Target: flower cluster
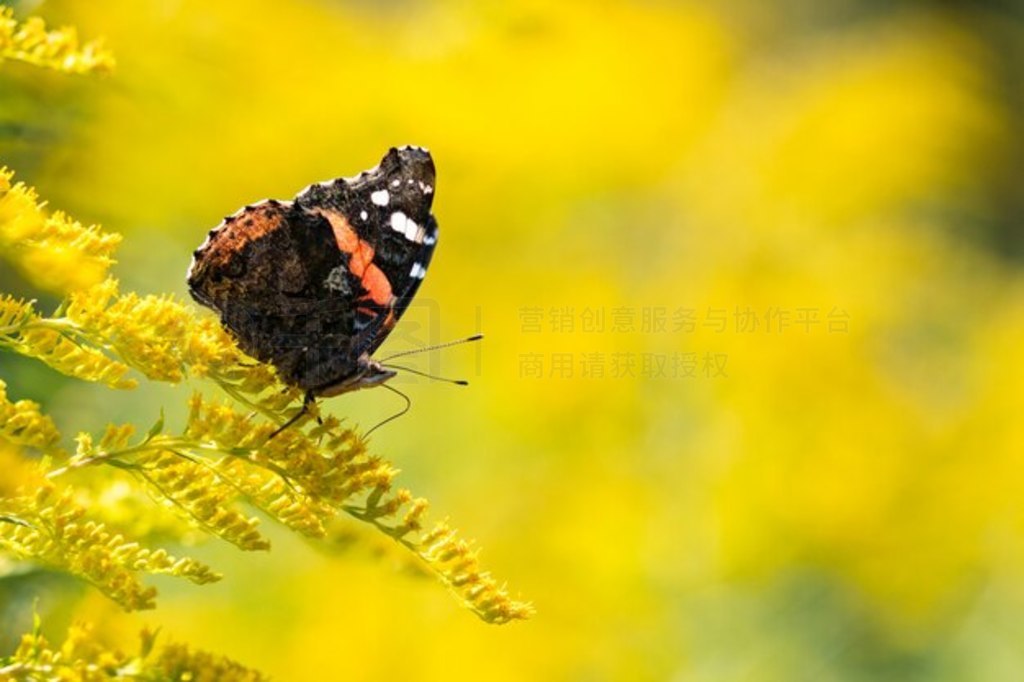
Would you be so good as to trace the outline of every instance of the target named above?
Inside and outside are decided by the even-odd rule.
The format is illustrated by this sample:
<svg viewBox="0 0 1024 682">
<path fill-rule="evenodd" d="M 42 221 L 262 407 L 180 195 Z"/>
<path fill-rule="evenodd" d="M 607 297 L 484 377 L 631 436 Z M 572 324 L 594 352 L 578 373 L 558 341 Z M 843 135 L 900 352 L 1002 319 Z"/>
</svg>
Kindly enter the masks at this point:
<svg viewBox="0 0 1024 682">
<path fill-rule="evenodd" d="M 150 550 L 114 531 L 105 524 L 88 518 L 86 509 L 75 502 L 72 489 L 58 489 L 52 482 L 39 481 L 34 492 L 0 499 L 0 548 L 16 557 L 84 578 L 127 610 L 149 609 L 155 606 L 156 588 L 143 586 L 138 577 L 138 573 L 167 574 L 201 584 L 219 580 L 220 576 L 205 565 L 190 558 L 175 558 L 162 549 Z"/>
<path fill-rule="evenodd" d="M 199 393 L 192 396 L 187 426 L 181 435 L 164 434 L 162 420 L 134 443 L 132 425 L 111 426 L 96 444 L 88 434 L 79 435 L 77 452 L 62 469 L 51 472 L 51 477 L 69 470 L 104 464 L 129 473 L 170 509 L 207 532 L 246 550 L 269 549 L 269 540 L 258 532 L 258 519 L 244 515 L 238 504 L 247 503 L 284 525 L 308 537 L 323 538 L 330 523 L 342 512 L 373 526 L 414 553 L 463 603 L 487 622 L 501 623 L 530 616 L 532 606 L 513 600 L 479 564 L 475 549 L 444 521 L 424 530 L 427 501 L 392 485 L 397 472 L 390 464 L 366 452 L 363 442 L 350 430 L 343 430 L 333 416 L 314 426 L 290 428 L 271 438 L 277 424 L 240 413 L 229 404 L 208 401 Z"/>
<path fill-rule="evenodd" d="M 33 302 L 20 300 L 10 297 L 2 297 L 0 301 L 0 349 L 7 349 L 38 360 L 59 372 L 82 380 L 102 383 L 115 388 L 134 388 L 138 382 L 127 376 L 131 369 L 124 363 L 112 358 L 65 319 L 44 317 L 37 312 Z"/>
<path fill-rule="evenodd" d="M 42 316 L 30 302 L 7 298 L 0 299 L 0 346 L 40 360 L 59 372 L 84 380 L 99 382 L 115 388 L 134 388 L 138 381 L 127 375 L 134 369 L 152 380 L 176 383 L 184 379 L 188 368 L 198 375 L 216 374 L 218 379 L 229 381 L 242 357 L 224 331 L 212 328 L 208 320 L 199 319 L 192 310 L 169 296 L 142 296 L 132 293 L 120 296 L 116 279 L 108 278 L 97 284 L 71 293 L 56 314 L 50 317 Z M 262 372 L 259 383 L 248 379 L 247 392 L 257 392 L 274 382 L 272 373 Z"/>
<path fill-rule="evenodd" d="M 158 650 L 156 646 L 156 633 L 144 629 L 140 634 L 141 641 L 138 653 L 129 655 L 111 647 L 90 626 L 83 624 L 72 625 L 64 643 L 58 647 L 53 647 L 41 633 L 41 623 L 37 616 L 32 632 L 22 636 L 21 642 L 14 654 L 0 660 L 0 675 L 1 679 L 24 680 L 44 679 L 71 682 L 95 682 L 118 679 L 153 680 L 215 680 L 223 682 L 258 682 L 267 679 L 259 673 L 222 656 L 192 649 L 180 643 L 168 643 Z"/>
<path fill-rule="evenodd" d="M 43 20 L 37 17 L 32 17 L 20 23 L 14 17 L 13 8 L 0 6 L 0 63 L 7 59 L 20 61 L 60 71 L 72 73 L 89 73 L 110 71 L 114 65 L 114 57 L 98 40 L 81 44 L 74 28 L 68 27 L 48 31 Z"/>
<path fill-rule="evenodd" d="M 34 189 L 21 182 L 12 184 L 13 172 L 0 165 L 0 255 L 11 263 L 34 285 L 44 290 L 63 293 L 88 287 L 102 280 L 113 262 L 113 253 L 121 240 L 120 235 L 104 232 L 96 226 L 85 226 L 61 212 L 48 213 Z M 5 9 L 0 6 L 0 54 L 2 52 Z"/>
<path fill-rule="evenodd" d="M 21 400 L 13 404 L 7 399 L 5 382 L 0 378 L 0 439 L 16 445 L 31 447 L 44 451 L 54 447 L 60 439 L 60 435 L 52 419 L 39 411 L 39 405 L 31 401 Z"/>
</svg>

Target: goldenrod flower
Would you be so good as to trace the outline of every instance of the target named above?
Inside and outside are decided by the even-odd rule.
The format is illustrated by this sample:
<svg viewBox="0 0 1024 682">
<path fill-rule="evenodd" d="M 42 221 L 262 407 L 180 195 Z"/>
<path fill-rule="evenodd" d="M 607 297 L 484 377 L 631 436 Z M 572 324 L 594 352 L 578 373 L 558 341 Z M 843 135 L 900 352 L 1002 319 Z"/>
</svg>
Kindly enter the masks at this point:
<svg viewBox="0 0 1024 682">
<path fill-rule="evenodd" d="M 99 349 L 86 343 L 66 321 L 43 318 L 35 312 L 31 303 L 8 298 L 0 298 L 0 348 L 5 348 L 39 360 L 61 373 L 88 381 L 100 382 L 116 388 L 133 388 L 137 382 L 126 376 L 130 370 L 127 365 L 111 358 Z"/>
<path fill-rule="evenodd" d="M 236 506 L 245 501 L 283 524 L 309 537 L 324 538 L 326 526 L 341 512 L 370 524 L 415 554 L 469 608 L 487 622 L 502 623 L 530 616 L 533 606 L 512 599 L 479 564 L 475 548 L 446 523 L 436 524 L 429 532 L 422 531 L 428 503 L 404 489 L 391 489 L 397 471 L 392 465 L 366 452 L 364 444 L 352 430 L 342 429 L 332 416 L 307 431 L 295 426 L 270 439 L 278 424 L 238 412 L 228 404 L 210 402 L 194 393 L 187 425 L 181 437 L 162 433 L 161 421 L 138 442 L 133 443 L 131 426 L 110 426 L 96 445 L 89 434 L 80 434 L 78 451 L 65 468 L 49 475 L 105 462 L 140 479 L 158 499 L 205 530 L 244 549 L 268 549 L 269 543 L 257 530 L 257 519 L 244 516 Z"/>
<path fill-rule="evenodd" d="M 70 73 L 108 72 L 114 65 L 113 55 L 98 40 L 80 44 L 75 28 L 70 27 L 48 31 L 42 18 L 30 17 L 20 24 L 14 17 L 13 8 L 0 6 L 0 64 L 6 59 L 23 61 L 34 65 Z"/>
<path fill-rule="evenodd" d="M 450 527 L 447 522 L 441 522 L 415 540 L 405 541 L 426 563 L 439 578 L 464 604 L 486 622 L 498 624 L 529 618 L 535 612 L 532 603 L 512 599 L 505 587 L 497 583 L 490 573 L 481 569 L 477 550 L 473 548 L 473 543 L 459 537 L 458 532 Z M 425 508 L 425 501 L 420 500 L 418 505 L 411 510 L 421 515 Z M 403 524 L 397 527 L 396 531 L 404 534 L 409 521 L 407 514 Z"/>
<path fill-rule="evenodd" d="M 40 360 L 60 372 L 84 380 L 104 383 L 115 388 L 134 388 L 138 382 L 127 375 L 133 368 L 150 379 L 175 383 L 182 381 L 188 373 L 212 378 L 233 397 L 268 416 L 279 414 L 290 404 L 298 400 L 299 392 L 293 389 L 281 391 L 273 367 L 253 361 L 243 354 L 215 320 L 197 316 L 195 309 L 169 296 L 120 294 L 117 279 L 108 278 L 96 284 L 73 292 L 53 317 L 38 314 L 31 302 L 0 296 L 0 346 Z M 259 395 L 273 387 L 267 395 Z"/>
<path fill-rule="evenodd" d="M 11 296 L 0 295 L 0 336 L 10 336 L 22 328 L 25 323 L 32 319 L 35 315 L 32 302 L 17 299 Z"/>
<path fill-rule="evenodd" d="M 206 531 L 184 520 L 183 515 L 172 512 L 154 504 L 148 496 L 141 494 L 135 481 L 122 476 L 114 468 L 103 472 L 96 470 L 90 471 L 88 476 L 75 477 L 75 500 L 77 504 L 89 510 L 90 517 L 116 529 L 126 537 L 150 546 L 171 539 L 182 546 L 191 546 L 203 541 L 209 536 Z"/>
<path fill-rule="evenodd" d="M 53 647 L 41 633 L 41 622 L 37 615 L 32 633 L 25 634 L 13 655 L 0 660 L 0 679 L 25 680 L 60 680 L 66 682 L 95 682 L 114 679 L 232 682 L 259 682 L 266 679 L 263 675 L 225 657 L 190 648 L 186 645 L 171 642 L 156 650 L 156 632 L 142 630 L 138 654 L 130 655 L 110 647 L 105 636 L 95 633 L 91 625 L 78 623 L 71 625 L 65 642 L 59 647 Z"/>
<path fill-rule="evenodd" d="M 37 482 L 35 494 L 0 498 L 0 548 L 23 560 L 36 562 L 54 569 L 62 570 L 88 581 L 127 610 L 154 608 L 155 588 L 142 586 L 136 575 L 141 572 L 157 574 L 162 573 L 184 578 L 198 584 L 219 580 L 220 576 L 202 563 L 188 558 L 175 558 L 162 549 L 150 550 L 108 528 L 105 524 L 88 519 L 86 510 L 74 501 L 74 493 L 70 489 L 58 490 L 55 485 L 44 480 Z"/>
<path fill-rule="evenodd" d="M 0 440 L 6 440 L 12 443 L 35 448 L 45 451 L 55 446 L 60 439 L 60 435 L 52 419 L 40 412 L 38 403 L 26 400 L 21 400 L 15 403 L 9 402 L 6 393 L 6 383 L 0 378 Z"/>
<path fill-rule="evenodd" d="M 65 317 L 80 335 L 113 352 L 126 364 L 137 369 L 151 379 L 175 383 L 184 379 L 185 349 L 183 344 L 195 320 L 190 311 L 169 296 L 139 296 L 133 292 L 119 297 L 117 280 L 108 279 L 86 290 L 71 293 L 64 311 Z"/>
<path fill-rule="evenodd" d="M 48 213 L 33 189 L 20 182 L 12 185 L 13 172 L 0 166 L 0 256 L 8 260 L 34 285 L 41 289 L 62 293 L 84 288 L 100 282 L 105 276 L 113 261 L 112 254 L 122 239 L 120 235 L 103 231 L 97 226 L 84 226 L 61 212 Z M 0 7 L 0 46 L 3 40 L 3 23 L 4 9 Z"/>
</svg>

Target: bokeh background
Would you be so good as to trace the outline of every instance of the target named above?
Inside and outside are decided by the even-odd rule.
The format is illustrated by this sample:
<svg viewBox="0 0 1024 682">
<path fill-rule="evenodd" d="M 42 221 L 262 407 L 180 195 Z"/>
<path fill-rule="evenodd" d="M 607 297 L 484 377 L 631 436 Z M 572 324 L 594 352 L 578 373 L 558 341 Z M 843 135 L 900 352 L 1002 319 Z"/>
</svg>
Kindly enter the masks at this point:
<svg viewBox="0 0 1024 682">
<path fill-rule="evenodd" d="M 403 469 L 401 480 L 480 544 L 484 563 L 539 610 L 534 620 L 503 627 L 485 626 L 376 539 L 355 528 L 350 546 L 326 551 L 276 530 L 270 554 L 250 555 L 211 543 L 197 551 L 228 575 L 222 583 L 200 588 L 163 584 L 159 610 L 128 617 L 85 587 L 49 582 L 40 607 L 56 637 L 71 618 L 97 620 L 113 640 L 129 641 L 142 623 L 288 680 L 375 679 L 780 680 L 1016 680 L 1024 667 L 1024 421 L 1019 417 L 1024 375 L 1024 137 L 1024 18 L 1016 2 L 655 2 L 435 2 L 114 0 L 103 2 L 14 2 L 15 8 L 108 40 L 119 66 L 110 78 L 69 78 L 10 63 L 0 72 L 0 155 L 53 206 L 126 235 L 116 272 L 128 290 L 182 294 L 190 253 L 222 216 L 257 198 L 287 198 L 309 183 L 370 168 L 392 144 L 429 146 L 438 166 L 439 249 L 417 304 L 387 347 L 395 350 L 483 331 L 485 342 L 420 357 L 417 367 L 472 380 L 468 389 L 404 378 L 414 410 L 373 435 L 373 449 Z M 108 420 L 150 425 L 161 408 L 180 426 L 191 386 L 147 386 L 126 394 L 76 382 L 4 355 L 9 392 L 41 401 L 65 432 L 100 429 Z M 368 427 L 401 406 L 384 390 L 331 399 L 325 409 Z M 1 625 L 5 651 L 30 623 L 27 613 Z M 6 271 L 4 290 L 28 290 Z"/>
</svg>

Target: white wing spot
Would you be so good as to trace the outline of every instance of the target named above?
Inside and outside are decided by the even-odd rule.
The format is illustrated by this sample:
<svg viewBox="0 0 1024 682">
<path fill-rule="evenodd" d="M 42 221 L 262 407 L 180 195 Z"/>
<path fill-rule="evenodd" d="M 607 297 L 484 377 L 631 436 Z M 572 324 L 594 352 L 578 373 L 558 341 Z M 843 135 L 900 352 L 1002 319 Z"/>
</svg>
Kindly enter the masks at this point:
<svg viewBox="0 0 1024 682">
<path fill-rule="evenodd" d="M 396 179 L 391 182 L 391 187 L 396 187 L 400 186 L 401 182 L 400 179 Z"/>
<path fill-rule="evenodd" d="M 418 262 L 415 262 L 412 267 L 410 273 L 410 277 L 419 279 L 423 279 L 427 270 Z"/>
<path fill-rule="evenodd" d="M 390 220 L 390 224 L 393 230 L 402 234 L 409 240 L 419 243 L 422 232 L 420 227 L 403 213 L 401 211 L 392 213 Z"/>
<path fill-rule="evenodd" d="M 364 210 L 360 212 L 360 219 L 364 221 L 368 220 L 368 212 Z"/>
<path fill-rule="evenodd" d="M 383 189 L 371 193 L 371 200 L 373 204 L 380 206 L 387 206 L 390 200 L 389 190 Z"/>
<path fill-rule="evenodd" d="M 428 195 L 432 193 L 433 189 L 431 185 L 423 183 L 421 180 L 419 183 L 419 187 L 421 191 L 424 195 Z"/>
<path fill-rule="evenodd" d="M 390 225 L 394 231 L 404 233 L 405 231 L 405 226 L 408 219 L 404 213 L 400 212 L 393 212 L 390 218 Z"/>
</svg>

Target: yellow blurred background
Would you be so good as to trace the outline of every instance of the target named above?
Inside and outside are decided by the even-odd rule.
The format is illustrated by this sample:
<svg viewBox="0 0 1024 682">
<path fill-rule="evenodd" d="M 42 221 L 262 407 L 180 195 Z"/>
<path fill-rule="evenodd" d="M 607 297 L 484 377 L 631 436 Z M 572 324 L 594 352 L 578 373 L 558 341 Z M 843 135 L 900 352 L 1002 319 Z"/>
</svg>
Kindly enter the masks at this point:
<svg viewBox="0 0 1024 682">
<path fill-rule="evenodd" d="M 400 480 L 480 544 L 483 563 L 538 609 L 532 621 L 488 627 L 362 532 L 349 550 L 331 553 L 274 528 L 272 552 L 248 555 L 213 541 L 196 552 L 227 574 L 224 582 L 202 587 L 163 583 L 157 611 L 127 616 L 87 588 L 54 587 L 39 605 L 56 636 L 72 618 L 89 618 L 124 641 L 143 623 L 286 680 L 428 679 L 551 680 L 1015 680 L 1024 665 L 1024 422 L 1019 415 L 1024 377 L 1023 185 L 1024 19 L 1013 3 L 869 2 L 455 2 L 113 0 L 102 2 L 14 2 L 15 8 L 108 40 L 119 67 L 107 78 L 75 78 L 6 63 L 0 73 L 0 155 L 53 206 L 126 235 L 115 272 L 127 291 L 182 294 L 191 252 L 223 215 L 264 196 L 285 199 L 309 183 L 368 169 L 393 144 L 429 146 L 438 168 L 439 247 L 417 302 L 384 350 L 485 332 L 484 342 L 420 357 L 415 366 L 472 381 L 466 389 L 406 377 L 397 383 L 415 402 L 410 414 L 374 433 L 371 448 L 403 469 Z M 161 408 L 180 426 L 192 386 L 148 386 L 121 394 L 4 357 L 10 393 L 41 401 L 65 432 L 100 429 L 109 421 L 149 425 Z M 387 391 L 366 391 L 326 401 L 325 409 L 367 428 L 401 406 Z M 30 621 L 2 624 L 4 652 Z M 0 289 L 26 287 L 4 272 Z"/>
</svg>

